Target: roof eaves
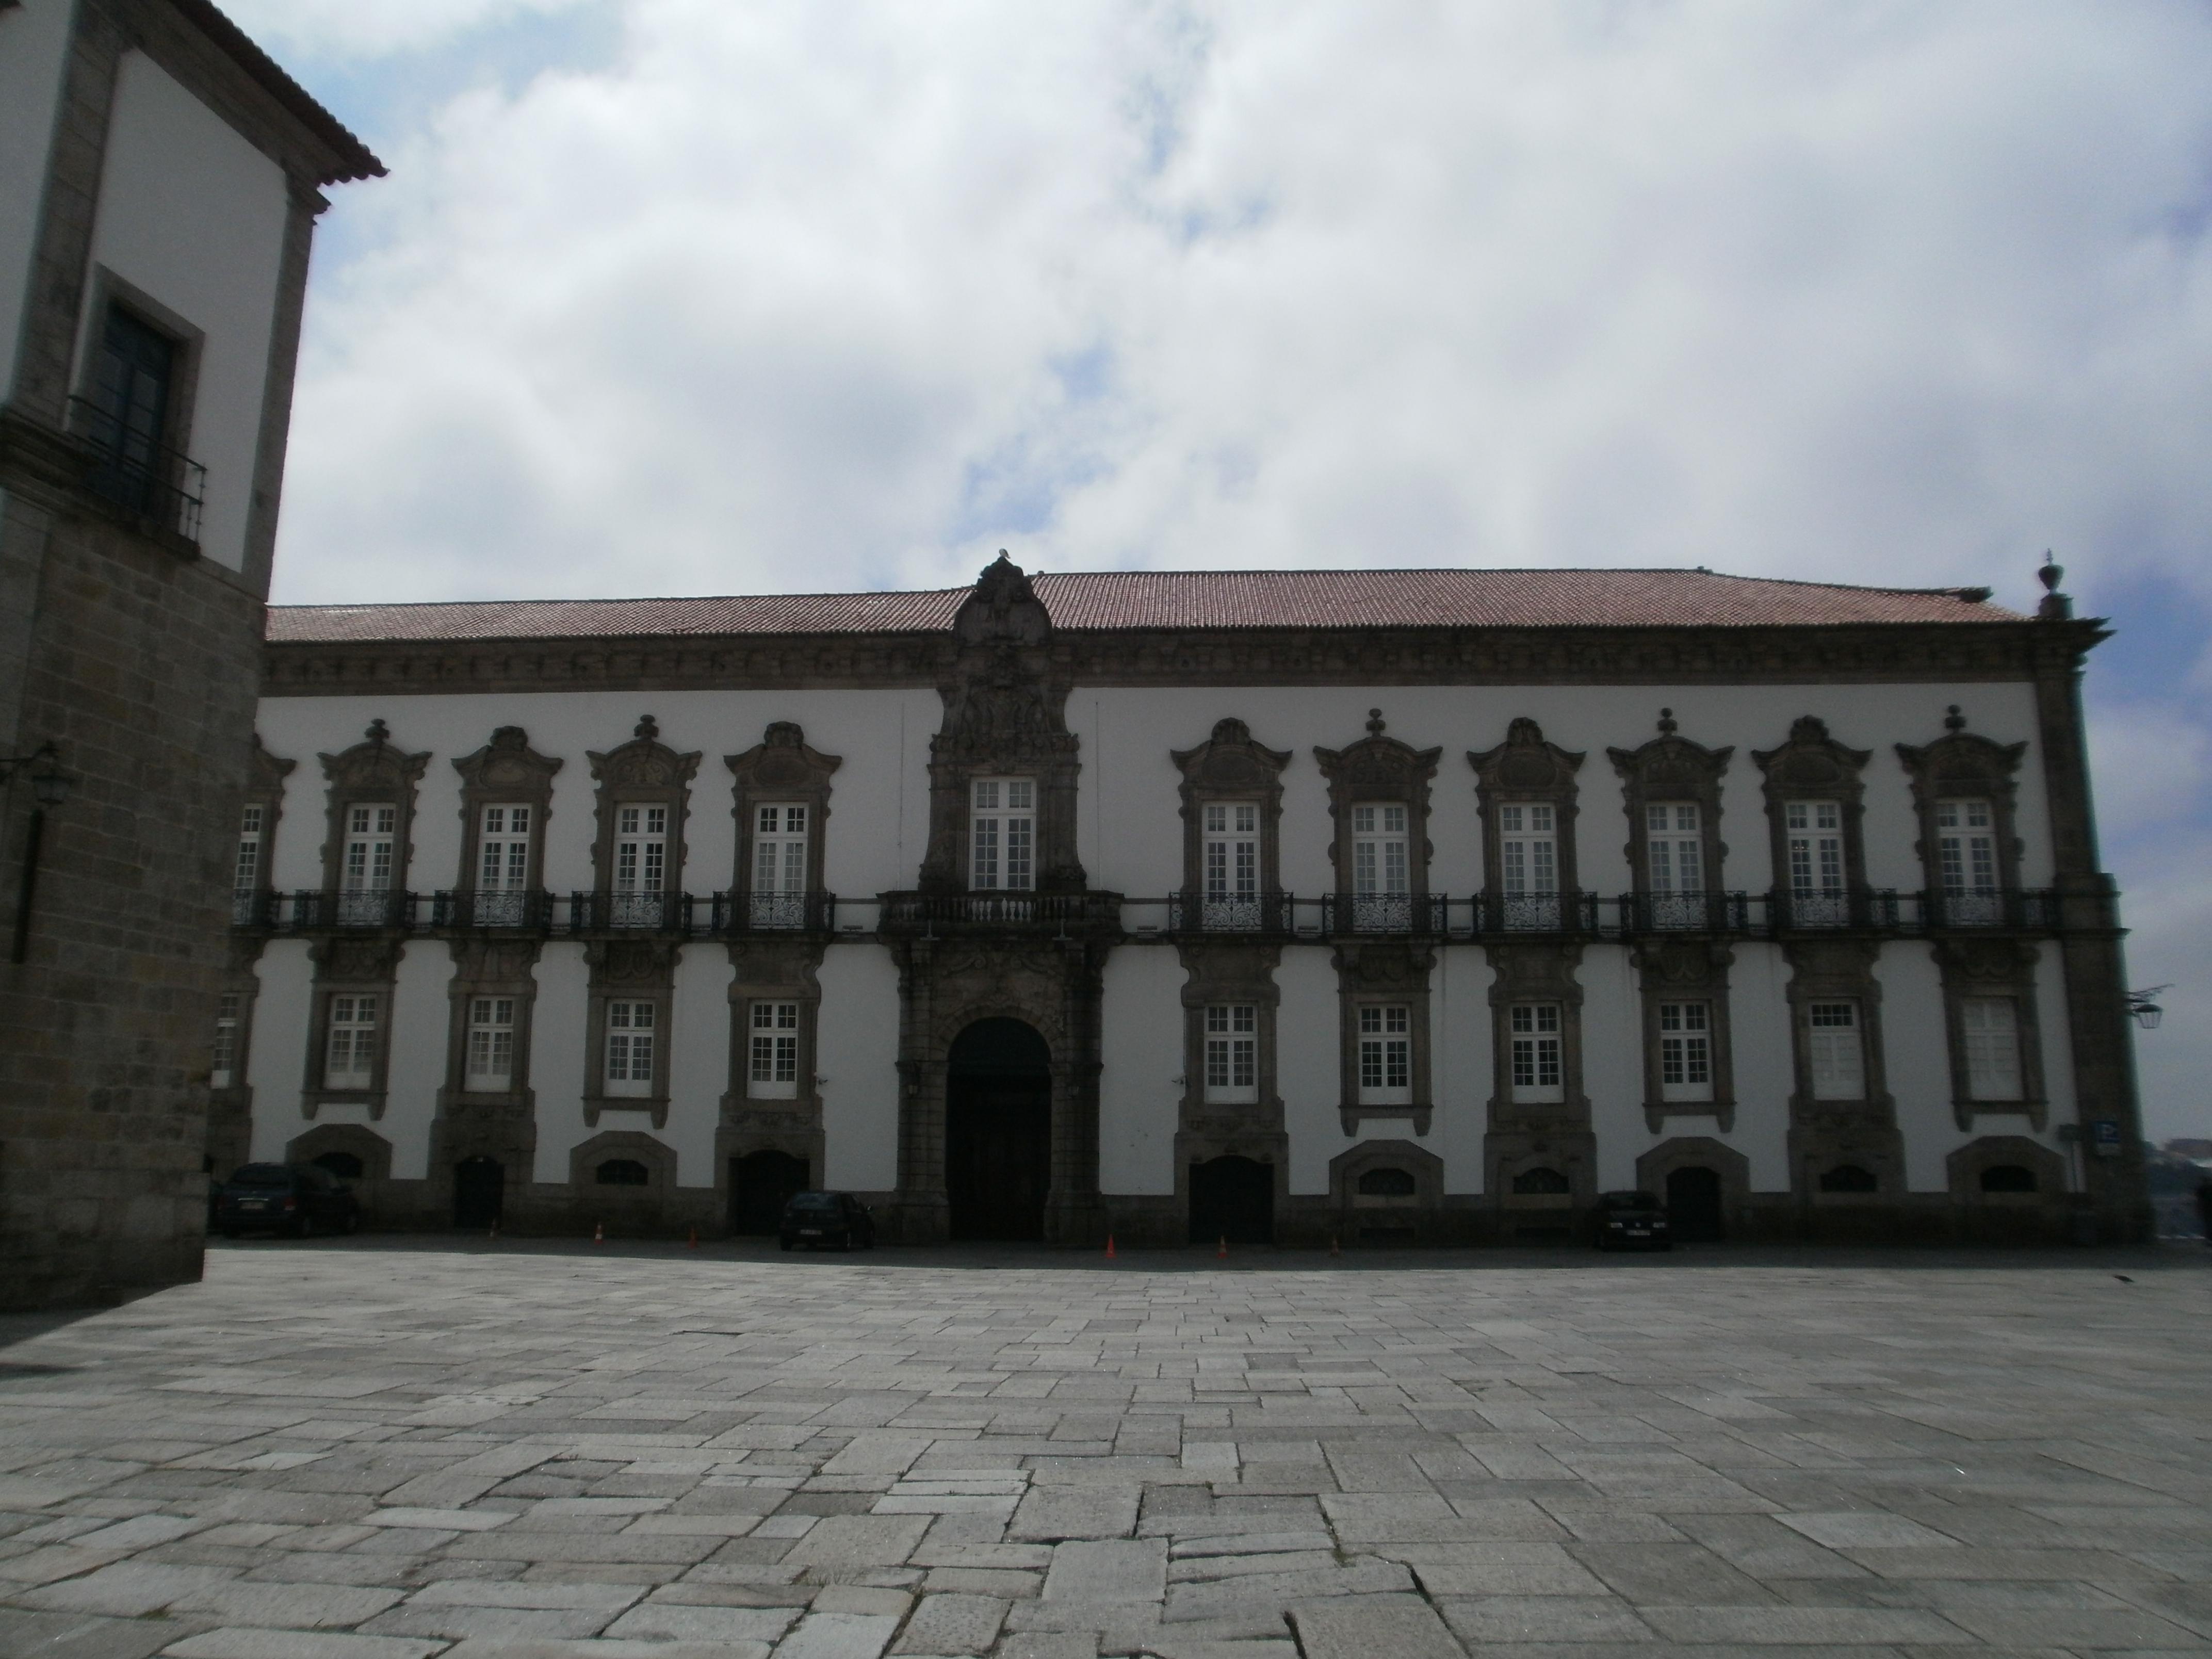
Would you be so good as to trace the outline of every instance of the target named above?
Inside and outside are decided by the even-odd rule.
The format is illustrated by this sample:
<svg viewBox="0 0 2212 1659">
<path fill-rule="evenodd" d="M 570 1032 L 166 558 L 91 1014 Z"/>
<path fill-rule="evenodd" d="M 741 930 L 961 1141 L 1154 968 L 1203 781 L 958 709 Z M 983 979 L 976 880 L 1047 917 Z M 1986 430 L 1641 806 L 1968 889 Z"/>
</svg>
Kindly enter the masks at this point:
<svg viewBox="0 0 2212 1659">
<path fill-rule="evenodd" d="M 222 49 L 284 108 L 331 149 L 336 164 L 323 170 L 319 181 L 325 185 L 386 175 L 387 168 L 363 142 L 303 88 L 210 0 L 169 0 L 174 9 Z"/>
</svg>

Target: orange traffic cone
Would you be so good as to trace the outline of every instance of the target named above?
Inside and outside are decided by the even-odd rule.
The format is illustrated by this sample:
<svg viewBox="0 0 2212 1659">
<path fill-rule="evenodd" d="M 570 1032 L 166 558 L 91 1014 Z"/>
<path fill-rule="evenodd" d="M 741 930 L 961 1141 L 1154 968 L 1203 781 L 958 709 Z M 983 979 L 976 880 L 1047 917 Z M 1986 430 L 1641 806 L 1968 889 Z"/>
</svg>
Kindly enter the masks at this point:
<svg viewBox="0 0 2212 1659">
<path fill-rule="evenodd" d="M 1106 1259 L 1112 1260 L 1116 1259 L 1116 1253 L 1114 1236 L 1110 1232 L 1106 1243 L 1105 1254 Z"/>
<path fill-rule="evenodd" d="M 690 1228 L 689 1243 L 689 1248 L 698 1249 L 698 1238 L 696 1225 Z"/>
<path fill-rule="evenodd" d="M 605 1243 L 604 1235 L 604 1223 L 596 1224 L 592 1243 Z"/>
<path fill-rule="evenodd" d="M 1219 1238 L 1217 1252 L 1217 1259 L 1227 1258 L 1228 1254 L 1226 1244 L 1225 1235 L 1222 1235 Z"/>
</svg>

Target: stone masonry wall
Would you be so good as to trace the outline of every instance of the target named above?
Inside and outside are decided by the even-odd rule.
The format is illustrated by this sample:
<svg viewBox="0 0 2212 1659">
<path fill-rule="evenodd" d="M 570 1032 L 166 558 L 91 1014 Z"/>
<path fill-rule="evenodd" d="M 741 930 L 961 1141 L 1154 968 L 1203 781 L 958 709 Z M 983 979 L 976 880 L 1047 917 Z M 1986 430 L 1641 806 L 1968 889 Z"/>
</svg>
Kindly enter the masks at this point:
<svg viewBox="0 0 2212 1659">
<path fill-rule="evenodd" d="M 26 749 L 52 738 L 74 785 L 66 805 L 48 812 L 27 963 L 0 963 L 0 1307 L 17 1309 L 100 1301 L 199 1276 L 207 1190 L 202 1172 L 216 987 L 227 966 L 230 860 L 252 725 L 264 606 L 216 566 L 187 558 L 121 526 L 59 507 L 11 514 L 10 533 L 32 534 L 46 520 L 42 578 L 23 689 L 19 736 Z M 0 898 L 12 926 L 31 802 L 21 782 L 9 792 L 0 846 Z"/>
</svg>

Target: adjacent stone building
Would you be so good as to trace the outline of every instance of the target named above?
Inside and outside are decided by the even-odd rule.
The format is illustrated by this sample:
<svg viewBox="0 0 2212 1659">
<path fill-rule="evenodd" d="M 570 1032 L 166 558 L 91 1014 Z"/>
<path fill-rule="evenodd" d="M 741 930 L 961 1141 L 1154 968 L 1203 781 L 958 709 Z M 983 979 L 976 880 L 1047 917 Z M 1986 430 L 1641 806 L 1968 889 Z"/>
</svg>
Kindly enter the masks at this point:
<svg viewBox="0 0 2212 1659">
<path fill-rule="evenodd" d="M 310 242 L 324 185 L 382 173 L 376 159 L 205 0 L 0 0 L 0 750 L 8 781 L 0 820 L 0 891 L 9 950 L 0 963 L 0 1307 L 96 1299 L 198 1276 L 207 1205 L 204 1160 L 211 1037 L 235 948 L 229 933 L 236 802 L 248 777 L 254 697 Z"/>
<path fill-rule="evenodd" d="M 1416 570 L 1026 575 L 1002 558 L 969 590 L 752 598 L 280 609 L 271 614 L 255 775 L 239 838 L 238 943 L 218 1052 L 215 1156 L 316 1160 L 357 1182 L 386 1224 L 762 1232 L 795 1185 L 860 1191 L 896 1237 L 1377 1243 L 1586 1240 L 1603 1192 L 1652 1188 L 1698 1237 L 2135 1238 L 2147 1224 L 2115 896 L 2098 862 L 2077 692 L 2084 656 L 2104 634 L 2053 591 L 2033 617 L 1989 605 L 1987 590 L 1881 590 L 1666 571 Z"/>
</svg>

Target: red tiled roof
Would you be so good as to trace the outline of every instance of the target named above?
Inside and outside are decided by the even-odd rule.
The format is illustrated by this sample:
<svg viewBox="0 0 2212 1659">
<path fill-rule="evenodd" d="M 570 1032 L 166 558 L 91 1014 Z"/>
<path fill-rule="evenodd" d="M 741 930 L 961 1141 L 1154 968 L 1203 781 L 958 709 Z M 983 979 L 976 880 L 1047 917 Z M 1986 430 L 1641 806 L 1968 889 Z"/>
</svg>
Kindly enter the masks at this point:
<svg viewBox="0 0 2212 1659">
<path fill-rule="evenodd" d="M 1081 630 L 1490 627 L 1733 627 L 2019 623 L 2021 614 L 1979 601 L 1982 589 L 1889 589 L 1729 576 L 1697 569 L 1425 569 L 1085 573 L 1037 575 L 1034 587 L 1058 629 Z M 599 600 L 525 600 L 414 605 L 271 607 L 267 639 L 284 644 L 781 634 L 928 632 L 947 629 L 969 587 L 908 592 Z"/>
</svg>

